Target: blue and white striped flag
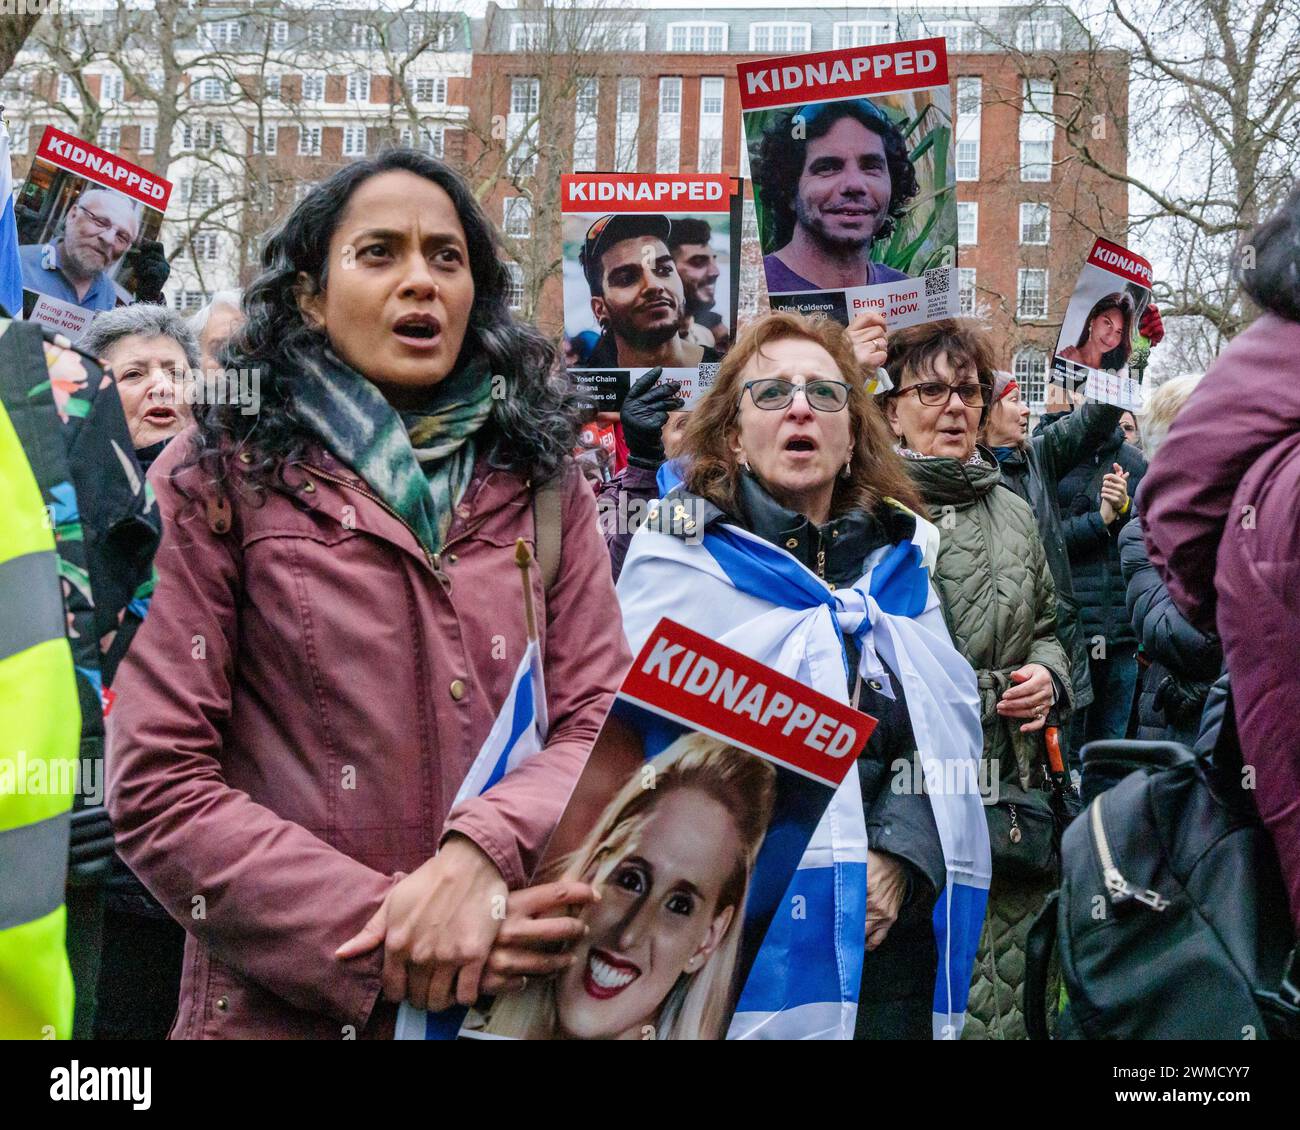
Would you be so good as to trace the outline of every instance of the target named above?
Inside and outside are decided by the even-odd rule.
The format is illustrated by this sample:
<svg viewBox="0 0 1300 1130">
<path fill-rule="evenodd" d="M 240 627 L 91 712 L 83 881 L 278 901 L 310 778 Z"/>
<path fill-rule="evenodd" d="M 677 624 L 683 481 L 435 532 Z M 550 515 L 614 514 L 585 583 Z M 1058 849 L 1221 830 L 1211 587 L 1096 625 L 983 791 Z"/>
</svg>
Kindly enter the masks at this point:
<svg viewBox="0 0 1300 1130">
<path fill-rule="evenodd" d="M 843 702 L 848 698 L 843 635 L 852 635 L 860 648 L 860 675 L 876 680 L 891 698 L 894 678 L 901 683 L 945 860 L 947 881 L 935 907 L 934 926 L 939 961 L 932 1013 L 934 1038 L 960 1036 L 991 875 L 988 829 L 977 782 L 983 740 L 975 673 L 953 646 L 929 576 L 937 553 L 938 530 L 918 517 L 914 540 L 879 549 L 867 559 L 864 576 L 850 588 L 834 591 L 786 551 L 734 526 L 713 527 L 696 546 L 646 526 L 632 539 L 618 585 L 625 631 L 635 653 L 661 615 L 669 615 L 725 645 Z M 837 791 L 804 854 L 788 894 L 803 897 L 804 917 L 772 923 L 746 982 L 727 1038 L 851 1038 L 854 1031 L 865 944 L 867 838 L 858 775 L 851 772 Z"/>
<path fill-rule="evenodd" d="M 0 120 L 0 303 L 12 318 L 21 319 L 23 307 L 23 288 L 21 264 L 18 250 L 19 244 L 13 198 L 14 191 L 8 130 Z"/>
<path fill-rule="evenodd" d="M 487 791 L 518 765 L 543 748 L 548 730 L 546 695 L 540 649 L 536 641 L 530 641 L 514 675 L 510 690 L 490 731 L 455 797 L 452 807 Z M 418 1010 L 405 1003 L 399 1009 L 395 1040 L 455 1039 L 467 1010 L 457 1006 L 436 1014 Z"/>
</svg>

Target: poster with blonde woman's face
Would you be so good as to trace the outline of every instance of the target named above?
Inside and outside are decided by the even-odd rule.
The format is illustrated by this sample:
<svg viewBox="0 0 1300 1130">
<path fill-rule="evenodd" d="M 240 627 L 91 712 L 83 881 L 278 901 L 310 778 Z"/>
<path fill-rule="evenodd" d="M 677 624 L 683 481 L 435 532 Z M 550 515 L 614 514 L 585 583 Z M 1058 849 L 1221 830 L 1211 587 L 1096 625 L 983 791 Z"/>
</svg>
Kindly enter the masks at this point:
<svg viewBox="0 0 1300 1130">
<path fill-rule="evenodd" d="M 776 756 L 641 706 L 621 697 L 604 727 L 546 853 L 536 881 L 577 880 L 595 887 L 600 898 L 579 911 L 587 933 L 571 948 L 572 963 L 552 980 L 532 979 L 522 992 L 499 997 L 471 1013 L 461 1033 L 466 1036 L 544 1039 L 723 1039 L 765 928 L 834 789 L 792 770 Z"/>
</svg>

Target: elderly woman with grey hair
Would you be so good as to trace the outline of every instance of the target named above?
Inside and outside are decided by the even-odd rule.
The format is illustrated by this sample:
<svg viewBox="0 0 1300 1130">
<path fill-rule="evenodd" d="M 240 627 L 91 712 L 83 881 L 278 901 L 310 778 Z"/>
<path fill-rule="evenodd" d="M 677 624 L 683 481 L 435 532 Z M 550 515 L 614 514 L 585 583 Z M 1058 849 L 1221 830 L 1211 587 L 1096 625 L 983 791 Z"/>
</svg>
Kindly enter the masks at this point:
<svg viewBox="0 0 1300 1130">
<path fill-rule="evenodd" d="M 210 301 L 187 319 L 187 323 L 197 337 L 203 372 L 208 373 L 221 368 L 218 355 L 225 343 L 243 323 L 245 319 L 241 304 L 242 296 L 240 290 L 222 290 L 214 293 Z"/>
<path fill-rule="evenodd" d="M 199 366 L 199 350 L 196 337 L 180 314 L 164 306 L 136 304 L 97 314 L 78 346 L 101 360 L 116 381 L 137 459 L 146 470 L 171 438 L 189 424 L 192 411 L 181 394 L 187 373 Z"/>
</svg>

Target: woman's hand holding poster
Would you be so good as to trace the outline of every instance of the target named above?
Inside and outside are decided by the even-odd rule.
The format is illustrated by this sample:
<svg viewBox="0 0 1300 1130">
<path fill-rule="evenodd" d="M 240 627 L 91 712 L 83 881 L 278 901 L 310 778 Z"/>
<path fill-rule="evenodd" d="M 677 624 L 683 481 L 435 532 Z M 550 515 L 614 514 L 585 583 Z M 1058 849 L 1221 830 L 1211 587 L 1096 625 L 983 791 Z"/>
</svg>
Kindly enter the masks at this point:
<svg viewBox="0 0 1300 1130">
<path fill-rule="evenodd" d="M 811 949 L 833 964 L 839 955 L 824 943 L 824 923 L 814 907 L 803 914 L 785 898 L 805 849 L 837 786 L 853 768 L 875 725 L 875 720 L 664 618 L 636 657 L 533 881 L 575 880 L 595 886 L 601 898 L 580 912 L 588 933 L 572 947 L 572 964 L 553 979 L 531 978 L 522 992 L 502 995 L 470 1012 L 460 1035 L 479 1038 L 588 1039 L 723 1039 L 752 978 L 762 978 L 769 943 L 786 958 L 799 954 L 801 928 Z M 855 930 L 860 964 L 861 930 Z"/>
<path fill-rule="evenodd" d="M 770 306 L 825 313 L 846 324 L 865 309 L 880 312 L 891 330 L 959 314 L 956 261 L 957 217 L 952 107 L 944 39 L 939 38 L 770 59 L 739 65 L 740 93 Z"/>
<path fill-rule="evenodd" d="M 1140 256 L 1103 238 L 1096 239 L 1080 275 L 1063 320 L 1052 368 L 1052 379 L 1072 392 L 1081 384 L 1084 398 L 1140 412 L 1143 403 L 1140 384 L 1128 376 L 1129 359 L 1140 341 L 1138 327 L 1149 300 L 1152 275 L 1150 263 Z"/>
</svg>

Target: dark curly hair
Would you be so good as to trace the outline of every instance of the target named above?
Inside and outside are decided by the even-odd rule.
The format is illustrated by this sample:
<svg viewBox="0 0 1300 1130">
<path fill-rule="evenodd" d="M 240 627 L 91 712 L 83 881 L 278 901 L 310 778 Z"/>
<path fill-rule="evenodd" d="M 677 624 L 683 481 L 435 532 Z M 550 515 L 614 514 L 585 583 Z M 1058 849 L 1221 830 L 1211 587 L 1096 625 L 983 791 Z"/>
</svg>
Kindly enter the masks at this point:
<svg viewBox="0 0 1300 1130">
<path fill-rule="evenodd" d="M 764 209 L 770 213 L 772 226 L 772 250 L 784 246 L 792 238 L 795 224 L 794 198 L 805 167 L 808 142 L 823 137 L 843 118 L 851 118 L 882 137 L 892 187 L 888 214 L 877 234 L 876 239 L 887 238 L 920 189 L 902 131 L 864 98 L 843 101 L 796 108 L 776 116 L 763 133 L 751 155 L 754 181 Z M 796 137 L 795 118 L 802 120 L 804 138 Z"/>
<path fill-rule="evenodd" d="M 208 483 L 219 488 L 235 482 L 231 460 L 240 455 L 239 482 L 257 491 L 284 487 L 284 470 L 303 460 L 316 438 L 295 412 L 293 388 L 306 370 L 303 359 L 324 349 L 325 337 L 306 323 L 297 304 L 300 271 L 317 291 L 327 286 L 329 243 L 353 193 L 368 179 L 389 171 L 406 171 L 430 180 L 449 194 L 464 229 L 475 292 L 468 328 L 456 368 L 477 351 L 487 356 L 492 372 L 507 377 L 507 396 L 494 400 L 481 440 L 495 465 L 543 480 L 556 474 L 576 443 L 578 397 L 556 370 L 556 349 L 536 328 L 514 320 L 507 303 L 509 275 L 500 258 L 493 230 L 465 181 L 447 165 L 412 148 L 394 148 L 342 168 L 312 190 L 270 237 L 262 253 L 263 271 L 245 291 L 242 306 L 246 321 L 220 352 L 222 367 L 259 371 L 261 403 L 258 413 L 244 416 L 238 403 L 215 403 L 196 413 L 197 433 L 192 447 L 174 473 L 197 464 Z"/>
<path fill-rule="evenodd" d="M 1245 291 L 1258 306 L 1284 319 L 1300 323 L 1300 185 L 1296 186 L 1276 212 L 1265 220 L 1246 237 L 1238 251 L 1237 277 Z M 1246 255 L 1246 248 L 1253 248 L 1253 259 Z"/>
</svg>

